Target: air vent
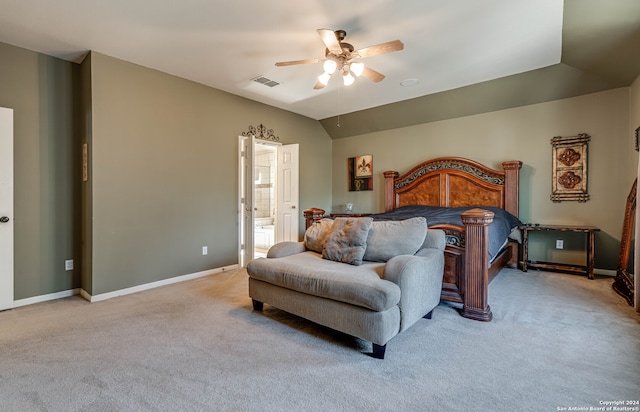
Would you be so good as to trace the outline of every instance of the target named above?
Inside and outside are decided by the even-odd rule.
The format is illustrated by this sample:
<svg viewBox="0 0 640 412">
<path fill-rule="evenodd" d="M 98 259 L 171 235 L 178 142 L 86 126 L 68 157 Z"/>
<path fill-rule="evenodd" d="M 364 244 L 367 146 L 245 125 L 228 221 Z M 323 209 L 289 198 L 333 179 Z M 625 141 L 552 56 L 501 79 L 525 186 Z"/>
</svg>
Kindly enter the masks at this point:
<svg viewBox="0 0 640 412">
<path fill-rule="evenodd" d="M 259 76 L 251 80 L 261 84 L 264 84 L 265 86 L 274 87 L 280 84 L 280 83 L 262 76 Z"/>
</svg>

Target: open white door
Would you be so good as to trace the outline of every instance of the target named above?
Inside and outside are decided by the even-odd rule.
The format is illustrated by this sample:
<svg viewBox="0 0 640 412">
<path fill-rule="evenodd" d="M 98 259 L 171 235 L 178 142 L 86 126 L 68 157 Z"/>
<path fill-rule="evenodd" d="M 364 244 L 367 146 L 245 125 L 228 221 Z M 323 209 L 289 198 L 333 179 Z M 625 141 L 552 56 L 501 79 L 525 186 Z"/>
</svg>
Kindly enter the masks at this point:
<svg viewBox="0 0 640 412">
<path fill-rule="evenodd" d="M 287 241 L 298 241 L 299 219 L 301 212 L 298 207 L 299 195 L 299 144 L 291 144 L 289 145 L 283 145 L 278 147 L 277 172 L 277 191 L 276 214 L 276 229 L 275 234 L 276 242 Z"/>
<path fill-rule="evenodd" d="M 4 108 L 0 108 L 0 310 L 12 308 L 14 303 L 14 256 L 13 191 L 13 109 Z"/>
<path fill-rule="evenodd" d="M 239 264 L 242 268 L 254 258 L 254 241 L 253 237 L 254 225 L 253 212 L 255 208 L 253 195 L 254 191 L 255 182 L 253 162 L 253 154 L 255 150 L 255 138 L 252 136 L 239 136 L 239 213 L 240 217 L 239 234 Z"/>
</svg>

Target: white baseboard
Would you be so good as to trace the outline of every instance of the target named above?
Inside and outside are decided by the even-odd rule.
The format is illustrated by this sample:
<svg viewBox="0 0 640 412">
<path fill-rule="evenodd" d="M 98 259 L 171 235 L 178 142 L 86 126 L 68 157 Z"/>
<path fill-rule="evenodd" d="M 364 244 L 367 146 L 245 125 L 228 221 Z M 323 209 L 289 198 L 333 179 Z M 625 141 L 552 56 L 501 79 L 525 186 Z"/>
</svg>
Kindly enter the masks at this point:
<svg viewBox="0 0 640 412">
<path fill-rule="evenodd" d="M 80 293 L 80 288 L 73 289 L 49 294 L 16 300 L 14 301 L 13 306 L 14 308 L 48 301 L 63 298 L 69 297 Z"/>
<path fill-rule="evenodd" d="M 13 308 L 64 298 L 76 295 L 80 295 L 89 302 L 96 302 L 116 297 L 134 293 L 176 283 L 194 279 L 218 273 L 236 269 L 240 266 L 237 264 L 227 266 L 199 272 L 175 277 L 163 280 L 128 288 L 106 293 L 92 296 L 83 289 L 79 288 L 38 296 L 13 301 Z"/>
<path fill-rule="evenodd" d="M 83 289 L 80 289 L 80 295 L 85 299 L 92 303 L 100 301 L 130 294 L 159 287 L 194 279 L 218 273 L 236 269 L 238 268 L 238 264 L 228 266 L 194 273 L 170 278 L 158 281 L 136 286 L 115 291 L 96 295 L 91 295 Z"/>
<path fill-rule="evenodd" d="M 616 270 L 600 269 L 595 268 L 594 270 L 594 274 L 600 275 L 609 276 L 615 277 L 617 273 Z"/>
</svg>

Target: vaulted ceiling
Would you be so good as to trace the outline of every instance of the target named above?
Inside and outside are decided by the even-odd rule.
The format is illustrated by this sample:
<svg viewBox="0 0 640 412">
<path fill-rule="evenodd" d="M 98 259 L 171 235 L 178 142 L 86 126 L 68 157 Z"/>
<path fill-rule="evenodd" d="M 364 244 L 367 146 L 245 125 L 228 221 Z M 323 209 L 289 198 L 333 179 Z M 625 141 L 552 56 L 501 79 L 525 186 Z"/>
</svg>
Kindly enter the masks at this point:
<svg viewBox="0 0 640 412">
<path fill-rule="evenodd" d="M 630 85 L 640 72 L 640 0 L 370 0 L 362 1 L 310 0 L 297 2 L 249 0 L 216 3 L 209 0 L 160 1 L 128 0 L 3 0 L 0 16 L 0 41 L 77 62 L 92 50 L 320 120 L 333 138 L 550 100 Z M 401 51 L 360 59 L 364 63 L 387 77 L 378 84 L 359 77 L 353 85 L 345 88 L 339 78 L 332 78 L 323 90 L 312 89 L 322 71 L 322 63 L 275 67 L 277 61 L 324 58 L 324 45 L 315 30 L 321 28 L 346 30 L 346 41 L 359 49 L 399 38 L 405 45 Z M 253 80 L 261 76 L 279 84 L 272 87 Z"/>
</svg>

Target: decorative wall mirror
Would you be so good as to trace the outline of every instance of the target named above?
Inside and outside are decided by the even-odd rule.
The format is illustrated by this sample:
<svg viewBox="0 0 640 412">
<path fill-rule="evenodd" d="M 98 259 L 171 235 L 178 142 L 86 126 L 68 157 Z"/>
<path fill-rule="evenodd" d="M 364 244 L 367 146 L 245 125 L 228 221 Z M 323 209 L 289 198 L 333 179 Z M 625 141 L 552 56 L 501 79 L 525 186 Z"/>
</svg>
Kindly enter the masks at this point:
<svg viewBox="0 0 640 412">
<path fill-rule="evenodd" d="M 633 266 L 630 261 L 630 257 L 633 250 L 635 221 L 637 185 L 637 179 L 636 179 L 628 196 L 625 211 L 617 273 L 613 285 L 613 289 L 627 300 L 632 307 L 634 304 L 634 279 Z"/>
</svg>

